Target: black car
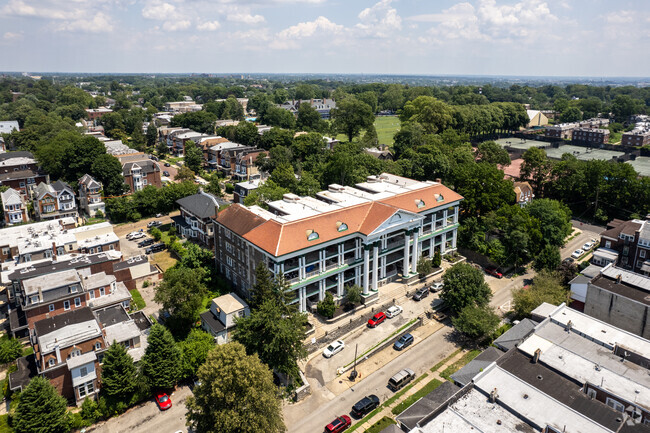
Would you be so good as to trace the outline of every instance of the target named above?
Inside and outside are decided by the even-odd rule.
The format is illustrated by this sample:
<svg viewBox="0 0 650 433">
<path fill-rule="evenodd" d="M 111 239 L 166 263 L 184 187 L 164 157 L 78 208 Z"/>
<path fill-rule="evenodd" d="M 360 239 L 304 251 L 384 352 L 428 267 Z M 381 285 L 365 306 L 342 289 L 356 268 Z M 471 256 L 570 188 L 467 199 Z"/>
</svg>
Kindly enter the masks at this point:
<svg viewBox="0 0 650 433">
<path fill-rule="evenodd" d="M 376 408 L 379 404 L 379 398 L 375 395 L 370 395 L 365 397 L 354 405 L 351 412 L 354 417 L 360 418 Z"/>
<path fill-rule="evenodd" d="M 138 243 L 138 247 L 140 248 L 148 246 L 153 244 L 156 241 L 152 238 L 148 238 Z"/>
<path fill-rule="evenodd" d="M 163 176 L 169 177 L 170 175 L 171 174 L 167 171 L 163 171 Z"/>
<path fill-rule="evenodd" d="M 428 296 L 429 292 L 429 289 L 426 287 L 424 287 L 417 290 L 413 297 L 413 300 L 418 301 L 419 301 Z"/>
<path fill-rule="evenodd" d="M 163 243 L 157 243 L 159 244 L 155 244 L 146 249 L 145 252 L 146 254 L 150 254 L 162 251 L 166 248 L 166 245 Z"/>
<path fill-rule="evenodd" d="M 170 163 L 169 162 L 165 162 L 164 165 L 166 167 L 170 167 Z"/>
</svg>

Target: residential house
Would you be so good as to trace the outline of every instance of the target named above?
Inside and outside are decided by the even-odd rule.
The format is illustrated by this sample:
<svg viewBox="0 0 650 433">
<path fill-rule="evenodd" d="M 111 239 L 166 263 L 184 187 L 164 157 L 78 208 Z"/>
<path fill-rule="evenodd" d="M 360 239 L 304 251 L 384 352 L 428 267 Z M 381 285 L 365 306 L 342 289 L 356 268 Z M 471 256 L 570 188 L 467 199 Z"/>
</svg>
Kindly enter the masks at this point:
<svg viewBox="0 0 650 433">
<path fill-rule="evenodd" d="M 0 121 L 0 134 L 10 134 L 15 131 L 20 131 L 19 123 L 15 120 L 10 120 L 12 121 Z"/>
<path fill-rule="evenodd" d="M 260 184 L 264 182 L 261 178 L 255 178 L 247 181 L 236 183 L 234 188 L 233 199 L 234 203 L 244 204 L 245 198 L 258 188 Z"/>
<path fill-rule="evenodd" d="M 367 148 L 364 149 L 364 152 L 380 160 L 387 160 L 394 161 L 394 156 L 386 145 L 380 145 L 379 147 Z"/>
<path fill-rule="evenodd" d="M 279 106 L 283 109 L 291 111 L 294 115 L 297 114 L 299 108 L 302 103 L 307 103 L 319 113 L 323 119 L 329 119 L 331 116 L 331 110 L 336 108 L 336 102 L 332 99 L 327 99 L 325 98 L 321 99 L 297 100 L 287 101 Z"/>
<path fill-rule="evenodd" d="M 229 141 L 221 136 L 213 135 L 202 137 L 197 138 L 199 139 L 194 140 L 196 145 L 202 150 L 205 164 L 209 161 L 210 157 L 210 148 L 221 143 L 225 143 Z"/>
<path fill-rule="evenodd" d="M 102 142 L 105 146 L 105 147 L 108 154 L 118 157 L 118 158 L 125 155 L 142 154 L 135 149 L 131 148 L 120 140 L 106 140 Z"/>
<path fill-rule="evenodd" d="M 213 218 L 216 217 L 219 206 L 218 200 L 215 196 L 200 189 L 199 193 L 179 199 L 175 202 L 180 206 L 180 215 L 172 218 L 172 223 L 176 228 L 177 232 L 184 237 L 195 240 L 208 248 L 212 249 L 214 244 L 214 233 Z"/>
<path fill-rule="evenodd" d="M 114 112 L 113 111 L 113 110 L 107 107 L 98 107 L 100 108 L 92 109 L 85 109 L 87 118 L 94 124 L 97 124 L 100 119 L 106 114 Z"/>
<path fill-rule="evenodd" d="M 398 278 L 408 281 L 417 277 L 417 261 L 421 256 L 432 257 L 437 250 L 443 254 L 456 250 L 459 207 L 461 196 L 438 182 L 421 182 L 385 173 L 378 176 L 369 176 L 366 182 L 350 187 L 333 184 L 313 198 L 286 194 L 283 199 L 267 203 L 268 211 L 257 206 L 248 207 L 234 204 L 219 212 L 215 220 L 215 260 L 219 269 L 244 298 L 249 299 L 254 285 L 255 268 L 259 262 L 265 263 L 276 277 L 283 276 L 290 286 L 290 303 L 298 305 L 300 311 L 305 311 L 324 298 L 327 290 L 340 299 L 346 286 L 356 284 L 362 287 L 365 300 L 378 296 L 379 287 Z"/>
<path fill-rule="evenodd" d="M 98 210 L 102 215 L 106 215 L 105 204 L 102 199 L 102 184 L 94 179 L 91 175 L 85 174 L 79 181 L 79 197 L 80 207 L 88 216 L 93 217 L 97 214 Z"/>
<path fill-rule="evenodd" d="M 591 145 L 599 145 L 608 143 L 610 134 L 610 131 L 607 129 L 589 128 L 578 128 L 573 131 L 572 140 L 573 142 Z"/>
<path fill-rule="evenodd" d="M 233 177 L 240 180 L 247 180 L 253 178 L 259 177 L 260 173 L 256 163 L 258 156 L 265 152 L 263 150 L 254 148 L 247 151 L 235 152 L 235 163 L 234 170 L 232 173 Z"/>
<path fill-rule="evenodd" d="M 527 109 L 527 114 L 529 118 L 529 122 L 526 126 L 527 129 L 533 128 L 537 128 L 548 125 L 548 119 L 541 111 L 537 110 L 533 110 Z"/>
<path fill-rule="evenodd" d="M 122 164 L 124 180 L 131 192 L 136 192 L 150 185 L 158 188 L 162 187 L 161 174 L 160 166 L 152 160 L 141 154 L 135 155 L 127 155 L 118 158 Z"/>
<path fill-rule="evenodd" d="M 49 176 L 39 168 L 37 162 L 30 152 L 22 151 L 18 151 L 0 154 L 0 185 L 12 188 L 29 197 L 38 184 L 42 182 L 49 183 Z"/>
<path fill-rule="evenodd" d="M 648 116 L 638 115 L 640 116 L 634 116 L 635 127 L 630 131 L 622 133 L 621 145 L 640 147 L 648 145 L 650 144 L 650 117 Z"/>
<path fill-rule="evenodd" d="M 235 143 L 229 141 L 225 141 L 211 146 L 208 150 L 207 163 L 207 167 L 209 171 L 219 170 L 222 162 L 222 152 L 232 149 L 242 149 L 248 147 L 241 144 Z M 229 160 L 226 167 L 230 167 L 230 162 Z"/>
<path fill-rule="evenodd" d="M 553 138 L 568 140 L 572 140 L 573 131 L 580 126 L 576 121 L 572 123 L 564 123 L 553 125 L 547 125 L 545 129 L 545 136 Z"/>
<path fill-rule="evenodd" d="M 164 111 L 168 112 L 177 113 L 182 113 L 200 111 L 202 110 L 202 104 L 197 104 L 192 100 L 187 101 L 181 101 L 167 102 L 164 107 Z"/>
<path fill-rule="evenodd" d="M 40 183 L 35 190 L 34 197 L 34 211 L 37 220 L 42 221 L 64 218 L 77 218 L 78 214 L 73 189 L 67 184 L 59 180 L 55 184 L 51 185 L 43 183 Z"/>
<path fill-rule="evenodd" d="M 624 221 L 615 219 L 608 223 L 607 228 L 600 236 L 600 247 L 594 254 L 593 263 L 603 265 L 613 261 L 617 266 L 637 272 L 646 274 L 650 273 L 650 220 L 635 220 Z"/>
<path fill-rule="evenodd" d="M 25 196 L 14 189 L 10 188 L 0 194 L 4 213 L 4 220 L 6 225 L 11 225 L 23 223 L 29 221 L 29 216 L 27 208 Z"/>
<path fill-rule="evenodd" d="M 513 186 L 516 197 L 516 202 L 520 207 L 524 207 L 527 204 L 531 202 L 534 196 L 532 189 L 528 182 L 514 182 Z"/>
<path fill-rule="evenodd" d="M 236 325 L 235 318 L 248 316 L 250 312 L 249 306 L 236 293 L 230 293 L 213 299 L 209 311 L 205 312 L 200 315 L 202 328 L 213 336 L 218 344 L 224 344 L 229 342 L 231 333 Z"/>
<path fill-rule="evenodd" d="M 191 145 L 196 145 L 196 141 L 199 141 L 200 139 L 210 137 L 206 134 L 205 134 L 190 130 L 173 134 L 173 144 L 170 150 L 170 153 L 177 156 L 185 156 L 185 148 L 189 140 L 193 144 Z"/>
</svg>

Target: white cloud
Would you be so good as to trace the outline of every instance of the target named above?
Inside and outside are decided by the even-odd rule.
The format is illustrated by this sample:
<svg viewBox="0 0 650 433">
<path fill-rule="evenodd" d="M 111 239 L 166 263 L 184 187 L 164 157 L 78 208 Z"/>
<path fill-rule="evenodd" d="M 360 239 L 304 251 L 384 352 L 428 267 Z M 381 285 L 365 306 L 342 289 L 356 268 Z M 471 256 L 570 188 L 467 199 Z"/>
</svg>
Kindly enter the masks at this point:
<svg viewBox="0 0 650 433">
<path fill-rule="evenodd" d="M 283 30 L 277 34 L 280 39 L 299 39 L 314 36 L 317 32 L 322 33 L 329 34 L 341 32 L 345 28 L 341 25 L 336 24 L 332 22 L 324 16 L 319 16 L 316 20 L 309 22 L 302 22 Z"/>
<path fill-rule="evenodd" d="M 250 13 L 244 12 L 235 12 L 227 14 L 227 20 L 233 22 L 248 24 L 257 24 L 265 21 L 265 18 L 261 15 L 254 15 Z"/>
<path fill-rule="evenodd" d="M 0 15 L 32 17 L 61 20 L 70 19 L 80 19 L 83 14 L 83 7 L 70 7 L 74 5 L 67 4 L 59 5 L 54 2 L 47 2 L 34 6 L 28 4 L 22 0 L 10 0 L 0 11 Z"/>
<path fill-rule="evenodd" d="M 207 21 L 209 22 L 204 22 L 197 25 L 197 30 L 202 31 L 214 31 L 218 30 L 221 26 L 219 22 L 217 21 Z"/>
<path fill-rule="evenodd" d="M 188 29 L 191 25 L 191 21 L 187 20 L 177 20 L 173 21 L 167 21 L 164 23 L 162 28 L 166 31 L 171 31 L 171 32 L 184 30 Z"/>
<path fill-rule="evenodd" d="M 114 31 L 114 27 L 109 16 L 99 11 L 92 19 L 82 19 L 64 22 L 55 28 L 58 31 L 91 33 L 105 33 Z"/>
<path fill-rule="evenodd" d="M 605 15 L 605 21 L 608 23 L 618 25 L 624 24 L 628 24 L 634 22 L 636 17 L 638 16 L 636 12 L 628 10 L 624 10 L 622 11 L 612 12 Z"/>
<path fill-rule="evenodd" d="M 142 10 L 142 16 L 147 19 L 163 21 L 168 20 L 174 17 L 176 11 L 176 7 L 172 4 L 156 0 L 148 3 L 145 6 Z"/>
<path fill-rule="evenodd" d="M 8 41 L 15 41 L 23 39 L 23 35 L 22 32 L 18 33 L 12 32 L 5 32 L 3 36 L 3 40 Z"/>
<path fill-rule="evenodd" d="M 382 0 L 374 5 L 361 11 L 358 16 L 360 22 L 355 27 L 367 35 L 378 37 L 387 37 L 395 31 L 401 30 L 401 25 L 402 19 L 397 13 L 396 9 L 390 6 L 392 0 Z"/>
</svg>

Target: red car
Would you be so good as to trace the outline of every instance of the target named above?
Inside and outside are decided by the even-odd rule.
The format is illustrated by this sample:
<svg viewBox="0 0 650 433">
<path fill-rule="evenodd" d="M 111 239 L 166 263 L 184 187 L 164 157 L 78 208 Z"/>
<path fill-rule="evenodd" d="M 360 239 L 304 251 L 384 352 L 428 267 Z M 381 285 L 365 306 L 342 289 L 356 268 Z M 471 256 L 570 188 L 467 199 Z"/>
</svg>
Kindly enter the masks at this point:
<svg viewBox="0 0 650 433">
<path fill-rule="evenodd" d="M 169 396 L 165 393 L 164 392 L 160 392 L 155 395 L 155 399 L 161 411 L 162 410 L 166 410 L 172 407 L 172 402 Z"/>
<path fill-rule="evenodd" d="M 373 328 L 384 321 L 386 319 L 386 315 L 384 312 L 380 312 L 376 314 L 370 319 L 369 318 L 368 325 L 369 327 Z"/>
<path fill-rule="evenodd" d="M 488 274 L 500 279 L 501 278 L 503 277 L 503 273 L 499 272 L 497 268 L 493 267 L 487 267 L 485 270 Z"/>
<path fill-rule="evenodd" d="M 343 431 L 347 429 L 351 424 L 351 420 L 349 416 L 345 415 L 341 415 L 334 420 L 326 426 L 324 432 L 327 433 L 338 433 Z"/>
</svg>

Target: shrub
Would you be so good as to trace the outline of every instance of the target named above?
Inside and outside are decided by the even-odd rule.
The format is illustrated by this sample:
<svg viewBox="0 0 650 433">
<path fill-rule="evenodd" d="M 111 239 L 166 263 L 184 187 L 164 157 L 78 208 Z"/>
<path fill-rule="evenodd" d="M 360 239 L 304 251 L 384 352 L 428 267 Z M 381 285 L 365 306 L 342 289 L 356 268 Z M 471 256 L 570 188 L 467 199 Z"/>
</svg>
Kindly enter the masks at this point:
<svg viewBox="0 0 650 433">
<path fill-rule="evenodd" d="M 95 214 L 95 217 L 98 218 L 104 218 L 104 214 L 101 210 L 97 210 Z"/>
<path fill-rule="evenodd" d="M 156 241 L 160 241 L 160 240 L 162 237 L 162 232 L 157 228 L 153 228 L 150 233 L 151 235 Z"/>
<path fill-rule="evenodd" d="M 226 193 L 231 194 L 234 192 L 234 185 L 231 183 L 226 183 L 225 186 Z"/>
<path fill-rule="evenodd" d="M 432 260 L 432 264 L 434 268 L 437 268 L 441 266 L 442 258 L 440 252 L 441 251 L 435 251 L 435 252 L 434 256 Z"/>
<path fill-rule="evenodd" d="M 348 287 L 346 290 L 346 302 L 349 304 L 355 306 L 353 305 L 360 304 L 362 301 L 362 297 L 361 295 L 362 291 L 360 287 L 356 285 L 355 285 Z"/>
<path fill-rule="evenodd" d="M 150 282 L 149 280 L 145 280 L 142 285 L 143 288 L 146 288 L 150 286 Z"/>
<path fill-rule="evenodd" d="M 317 312 L 322 316 L 326 318 L 331 319 L 334 315 L 336 309 L 336 305 L 333 298 L 332 294 L 330 292 L 326 292 L 325 297 L 322 301 L 318 302 L 317 307 Z"/>
<path fill-rule="evenodd" d="M 13 361 L 22 356 L 23 347 L 19 340 L 14 338 L 9 337 L 5 335 L 0 340 L 0 363 L 5 364 Z"/>
</svg>

